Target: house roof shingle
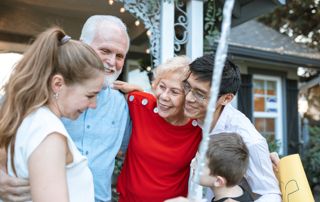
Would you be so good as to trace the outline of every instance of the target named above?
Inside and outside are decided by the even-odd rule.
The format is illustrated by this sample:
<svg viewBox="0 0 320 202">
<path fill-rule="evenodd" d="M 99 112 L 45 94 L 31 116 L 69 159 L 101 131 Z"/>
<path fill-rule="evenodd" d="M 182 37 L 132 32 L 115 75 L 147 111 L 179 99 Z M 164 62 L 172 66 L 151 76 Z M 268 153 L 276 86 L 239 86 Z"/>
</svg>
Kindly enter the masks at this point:
<svg viewBox="0 0 320 202">
<path fill-rule="evenodd" d="M 250 54 L 265 55 L 276 57 L 286 58 L 292 62 L 292 58 L 293 56 L 298 63 L 307 63 L 306 66 L 311 66 L 320 68 L 320 52 L 314 49 L 312 49 L 303 44 L 299 43 L 295 43 L 290 37 L 286 36 L 267 26 L 255 20 L 251 20 L 231 29 L 230 36 L 229 40 L 230 48 L 239 51 L 242 49 L 249 50 Z"/>
</svg>

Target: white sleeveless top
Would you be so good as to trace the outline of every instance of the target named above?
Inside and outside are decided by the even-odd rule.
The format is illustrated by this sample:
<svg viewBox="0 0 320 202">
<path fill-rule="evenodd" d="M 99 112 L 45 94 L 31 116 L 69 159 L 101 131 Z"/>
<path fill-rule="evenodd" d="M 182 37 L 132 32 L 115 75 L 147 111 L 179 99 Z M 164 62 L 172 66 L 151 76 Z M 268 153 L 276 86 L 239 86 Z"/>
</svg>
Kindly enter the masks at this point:
<svg viewBox="0 0 320 202">
<path fill-rule="evenodd" d="M 68 190 L 69 194 L 69 202 L 94 202 L 94 190 L 92 174 L 88 167 L 87 158 L 81 155 L 66 130 L 63 124 L 55 114 L 46 107 L 41 107 L 26 117 L 18 129 L 16 137 L 14 161 L 17 177 L 22 178 L 29 179 L 28 164 L 28 159 L 32 153 L 49 134 L 56 132 L 67 137 L 68 147 L 73 156 L 73 162 L 67 165 L 66 166 Z M 10 152 L 8 152 L 8 172 L 10 176 L 14 176 L 10 160 Z"/>
</svg>

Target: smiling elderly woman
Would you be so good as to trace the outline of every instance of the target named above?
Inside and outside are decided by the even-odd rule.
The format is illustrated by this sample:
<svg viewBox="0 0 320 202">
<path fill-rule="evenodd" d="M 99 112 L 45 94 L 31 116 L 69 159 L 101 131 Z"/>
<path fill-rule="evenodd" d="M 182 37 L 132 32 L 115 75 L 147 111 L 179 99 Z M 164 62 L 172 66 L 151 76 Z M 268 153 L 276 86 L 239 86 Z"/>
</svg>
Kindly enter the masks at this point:
<svg viewBox="0 0 320 202">
<path fill-rule="evenodd" d="M 201 130 L 198 126 L 196 120 L 192 120 L 184 116 L 184 108 L 185 96 L 183 88 L 182 81 L 187 78 L 189 66 L 189 60 L 183 56 L 179 56 L 172 59 L 156 68 L 155 75 L 155 79 L 152 86 L 154 95 L 143 92 L 132 92 L 128 94 L 128 101 L 132 123 L 132 134 L 125 160 L 124 165 L 118 180 L 118 190 L 120 194 L 120 202 L 134 201 L 139 202 L 159 202 L 177 196 L 186 196 L 188 189 L 189 165 L 197 150 L 201 137 Z"/>
</svg>

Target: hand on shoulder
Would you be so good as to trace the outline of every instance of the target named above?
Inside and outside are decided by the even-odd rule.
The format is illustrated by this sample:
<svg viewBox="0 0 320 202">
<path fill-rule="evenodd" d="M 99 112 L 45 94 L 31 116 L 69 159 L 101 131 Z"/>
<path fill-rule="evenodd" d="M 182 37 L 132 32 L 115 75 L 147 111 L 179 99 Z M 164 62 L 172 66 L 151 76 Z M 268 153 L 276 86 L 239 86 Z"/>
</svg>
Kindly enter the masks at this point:
<svg viewBox="0 0 320 202">
<path fill-rule="evenodd" d="M 132 84 L 129 84 L 129 83 L 117 80 L 118 81 L 114 81 L 112 87 L 114 89 L 119 90 L 126 94 L 131 92 L 134 91 L 143 91 L 143 90 L 140 86 Z"/>
</svg>

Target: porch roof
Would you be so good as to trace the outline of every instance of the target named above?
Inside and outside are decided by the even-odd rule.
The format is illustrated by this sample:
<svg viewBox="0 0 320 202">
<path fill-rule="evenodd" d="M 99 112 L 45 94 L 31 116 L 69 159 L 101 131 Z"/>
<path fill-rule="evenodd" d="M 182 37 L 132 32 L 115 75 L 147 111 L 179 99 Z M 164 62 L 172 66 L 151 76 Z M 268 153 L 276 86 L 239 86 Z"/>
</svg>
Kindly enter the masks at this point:
<svg viewBox="0 0 320 202">
<path fill-rule="evenodd" d="M 229 51 L 231 54 L 243 57 L 261 59 L 277 62 L 292 64 L 300 66 L 320 69 L 320 52 L 314 49 L 312 49 L 303 44 L 299 44 L 294 42 L 294 40 L 287 36 L 255 20 L 251 20 L 231 29 L 229 44 L 230 44 Z"/>
</svg>

